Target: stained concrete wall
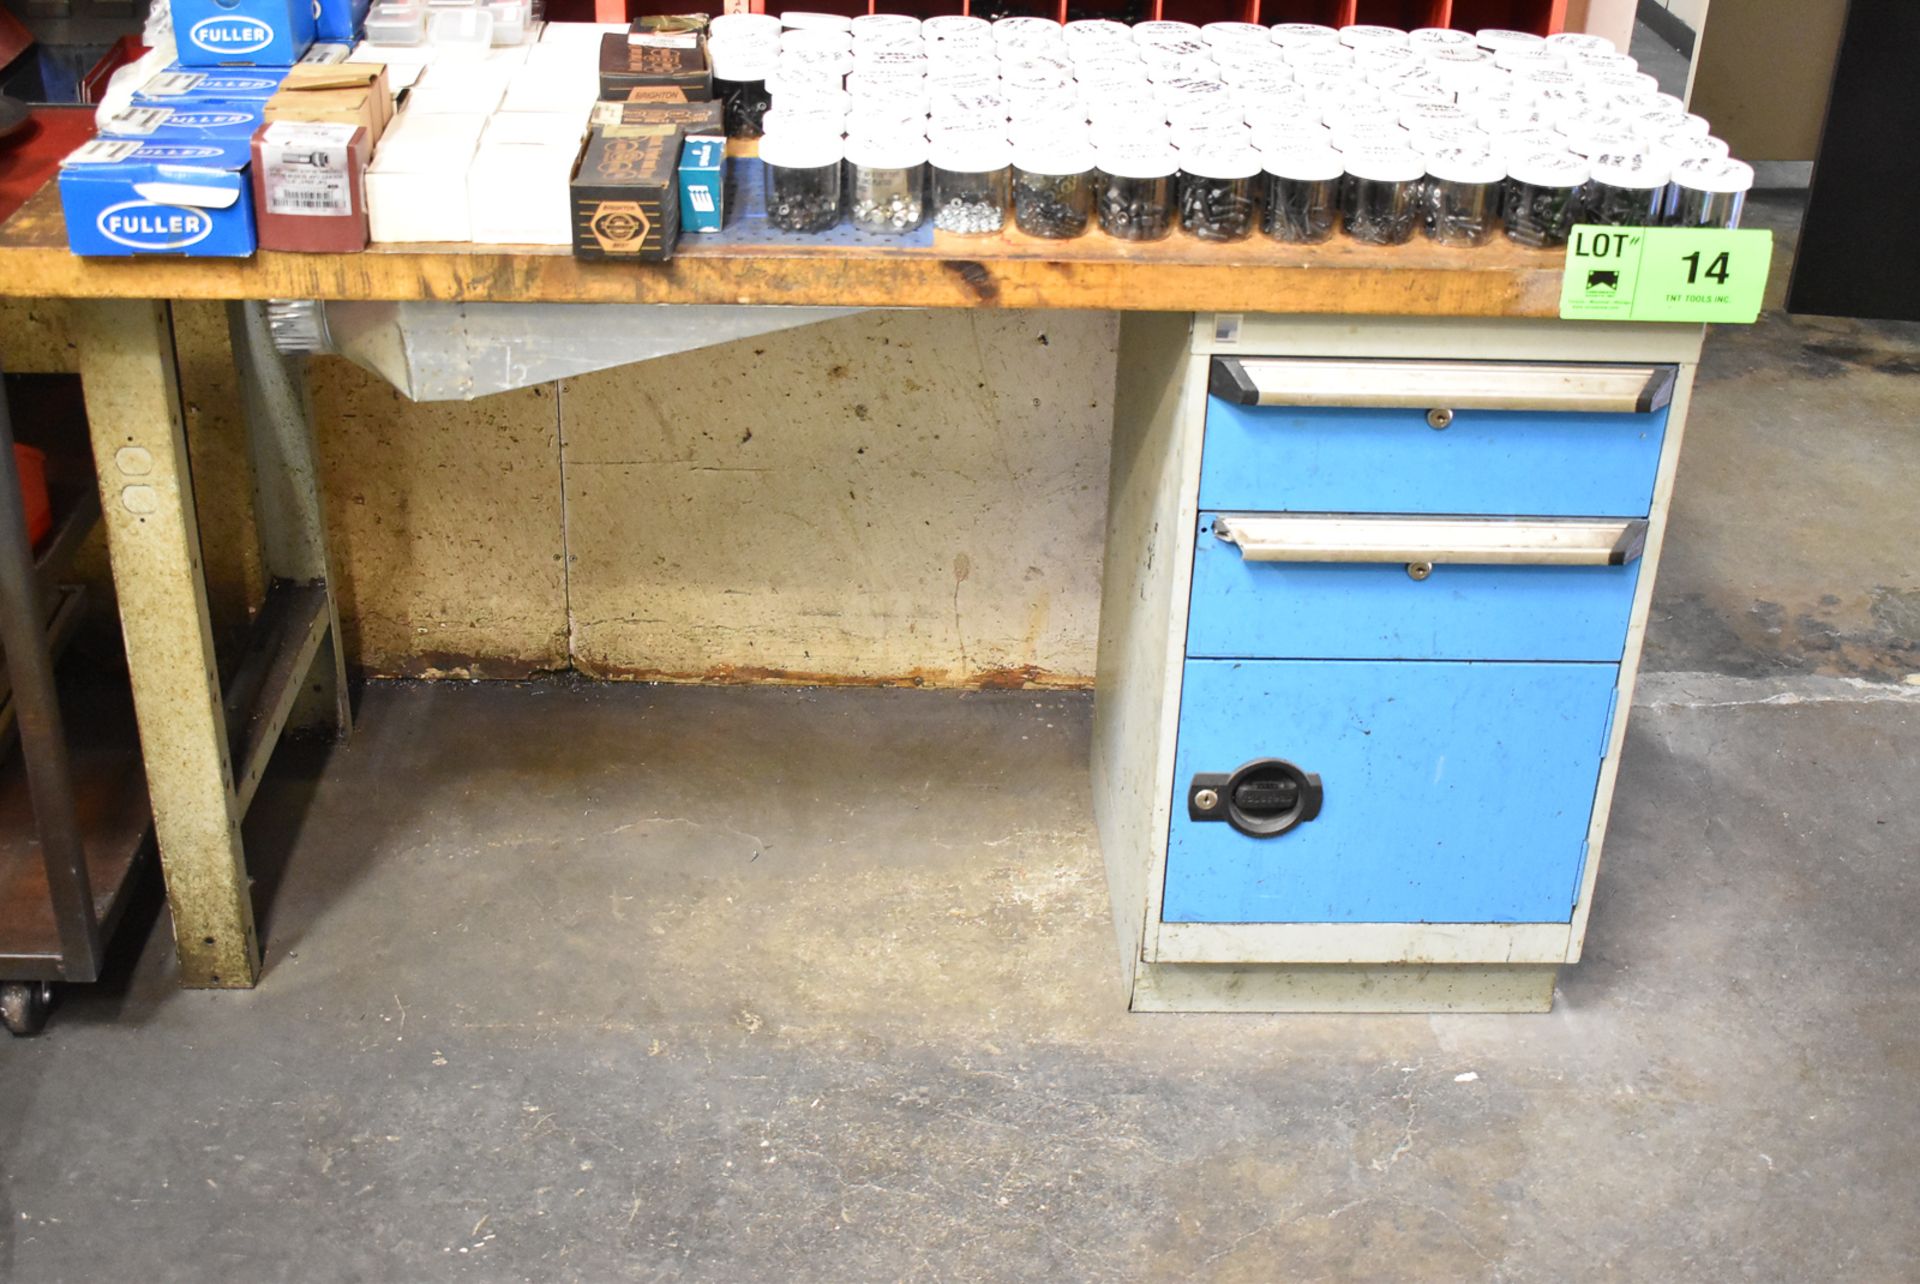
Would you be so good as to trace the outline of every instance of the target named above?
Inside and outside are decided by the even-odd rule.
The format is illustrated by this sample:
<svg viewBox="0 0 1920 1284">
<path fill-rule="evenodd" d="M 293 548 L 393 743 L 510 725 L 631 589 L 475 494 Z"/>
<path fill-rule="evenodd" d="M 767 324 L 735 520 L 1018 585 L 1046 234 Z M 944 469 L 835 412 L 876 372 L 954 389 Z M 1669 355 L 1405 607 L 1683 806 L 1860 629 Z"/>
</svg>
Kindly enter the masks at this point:
<svg viewBox="0 0 1920 1284">
<path fill-rule="evenodd" d="M 734 681 L 787 680 L 970 685 L 1084 685 L 1093 671 L 1113 373 L 1114 318 L 1096 313 L 873 313 L 467 403 L 412 404 L 378 378 L 338 359 L 315 360 L 311 378 L 345 631 L 354 663 L 371 675 L 505 677 L 573 666 L 597 676 Z M 262 591 L 244 443 L 222 305 L 189 303 L 175 309 L 181 376 L 216 631 L 234 640 Z M 62 307 L 0 303 L 0 357 L 13 370 L 71 370 Z"/>
</svg>

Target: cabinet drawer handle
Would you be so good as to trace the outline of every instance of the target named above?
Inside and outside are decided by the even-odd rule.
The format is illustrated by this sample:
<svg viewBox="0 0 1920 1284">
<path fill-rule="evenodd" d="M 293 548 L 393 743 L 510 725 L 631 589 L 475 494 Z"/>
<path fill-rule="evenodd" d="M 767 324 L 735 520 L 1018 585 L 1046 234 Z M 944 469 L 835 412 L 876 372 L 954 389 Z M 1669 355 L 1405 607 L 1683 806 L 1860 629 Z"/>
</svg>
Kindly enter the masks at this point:
<svg viewBox="0 0 1920 1284">
<path fill-rule="evenodd" d="M 1210 371 L 1209 390 L 1215 396 L 1240 405 L 1319 407 L 1432 409 L 1608 413 L 1651 413 L 1671 403 L 1677 369 L 1670 365 L 1633 365 L 1214 357 Z"/>
<path fill-rule="evenodd" d="M 1243 560 L 1251 562 L 1337 563 L 1378 563 L 1431 566 L 1449 564 L 1484 565 L 1619 566 L 1637 560 L 1643 553 L 1648 523 L 1643 519 L 1596 520 L 1574 519 L 1445 518 L 1304 515 L 1218 516 L 1212 529 L 1217 539 L 1239 547 Z"/>
</svg>

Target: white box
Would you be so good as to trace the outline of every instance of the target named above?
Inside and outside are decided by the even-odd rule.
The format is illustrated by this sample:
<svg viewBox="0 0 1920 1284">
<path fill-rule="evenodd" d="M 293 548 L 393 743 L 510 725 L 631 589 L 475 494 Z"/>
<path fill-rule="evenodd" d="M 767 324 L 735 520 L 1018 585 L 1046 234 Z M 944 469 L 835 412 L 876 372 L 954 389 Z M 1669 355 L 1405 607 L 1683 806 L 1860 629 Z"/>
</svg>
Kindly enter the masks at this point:
<svg viewBox="0 0 1920 1284">
<path fill-rule="evenodd" d="M 528 47 L 522 74 L 537 73 L 579 77 L 598 88 L 598 47 L 563 42 L 539 43 Z"/>
<path fill-rule="evenodd" d="M 365 175 L 370 237 L 375 242 L 456 242 L 472 240 L 468 201 L 464 200 L 467 178 L 487 118 L 483 115 L 416 114 L 410 110 L 397 116 L 382 138 Z"/>
<path fill-rule="evenodd" d="M 488 141 L 483 141 L 469 169 L 467 183 L 471 239 L 484 244 L 567 246 L 571 243 L 571 199 L 569 179 L 579 152 L 578 140 L 566 144 L 495 141 L 490 127 Z"/>
<path fill-rule="evenodd" d="M 613 24 L 562 22 L 547 22 L 541 36 L 541 43 L 576 45 L 592 49 L 596 57 L 603 35 L 612 33 L 624 36 L 629 30 L 629 24 Z"/>
<path fill-rule="evenodd" d="M 490 118 L 481 139 L 481 146 L 500 145 L 519 145 L 565 147 L 578 152 L 588 130 L 590 109 L 583 109 L 576 113 L 521 113 L 502 111 Z"/>
<path fill-rule="evenodd" d="M 533 112 L 586 113 L 598 97 L 598 85 L 596 76 L 564 75 L 530 69 L 521 70 L 509 83 L 497 110 L 505 112 Z"/>
</svg>

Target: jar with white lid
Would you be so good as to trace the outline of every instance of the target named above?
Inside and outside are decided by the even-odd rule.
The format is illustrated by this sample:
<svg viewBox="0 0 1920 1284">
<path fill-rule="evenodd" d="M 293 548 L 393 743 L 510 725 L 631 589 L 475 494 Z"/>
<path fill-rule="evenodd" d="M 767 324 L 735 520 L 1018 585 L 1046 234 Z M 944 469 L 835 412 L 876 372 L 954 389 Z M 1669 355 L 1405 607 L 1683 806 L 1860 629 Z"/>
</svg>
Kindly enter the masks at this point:
<svg viewBox="0 0 1920 1284">
<path fill-rule="evenodd" d="M 1473 33 L 1479 48 L 1497 52 L 1508 50 L 1545 47 L 1545 38 L 1533 33 L 1501 28 L 1483 28 Z"/>
<path fill-rule="evenodd" d="M 1299 22 L 1288 22 L 1275 25 L 1269 30 L 1272 42 L 1285 48 L 1338 44 L 1338 30 L 1327 25 Z"/>
<path fill-rule="evenodd" d="M 1604 75 L 1631 75 L 1639 72 L 1639 63 L 1630 55 L 1611 52 L 1592 52 L 1573 50 L 1566 53 L 1566 65 L 1568 70 L 1588 80 Z"/>
<path fill-rule="evenodd" d="M 1642 139 L 1640 144 L 1672 168 L 1689 159 L 1727 159 L 1730 155 L 1729 145 L 1719 137 L 1708 136 L 1670 139 L 1660 143 L 1648 145 Z"/>
<path fill-rule="evenodd" d="M 1159 44 L 1200 39 L 1199 25 L 1187 22 L 1168 20 L 1155 20 L 1134 23 L 1131 28 L 1135 44 Z"/>
<path fill-rule="evenodd" d="M 1313 244 L 1329 240 L 1335 231 L 1340 204 L 1341 181 L 1346 169 L 1341 156 L 1329 147 L 1307 144 L 1265 149 L 1260 153 L 1266 180 L 1262 230 L 1269 238 L 1293 244 Z"/>
<path fill-rule="evenodd" d="M 1504 162 L 1486 154 L 1462 149 L 1427 155 L 1426 209 L 1423 228 L 1428 239 L 1438 244 L 1454 247 L 1479 247 L 1491 241 L 1500 224 L 1503 183 L 1508 171 Z"/>
<path fill-rule="evenodd" d="M 766 82 L 775 69 L 777 56 L 770 46 L 750 41 L 739 43 L 717 40 L 709 43 L 709 54 L 713 75 L 713 94 L 722 104 L 725 133 L 732 138 L 757 138 L 762 134 L 766 115 L 773 101 Z"/>
<path fill-rule="evenodd" d="M 1680 111 L 1661 110 L 1641 116 L 1633 123 L 1632 130 L 1635 136 L 1657 143 L 1672 139 L 1709 136 L 1711 127 L 1704 117 Z"/>
<path fill-rule="evenodd" d="M 1243 142 L 1238 145 L 1208 144 L 1182 149 L 1179 185 L 1180 222 L 1184 230 L 1199 239 L 1214 242 L 1233 242 L 1249 238 L 1256 223 L 1258 185 L 1256 181 L 1262 170 L 1260 156 Z"/>
<path fill-rule="evenodd" d="M 1031 135 L 1013 145 L 1012 201 L 1016 228 L 1025 234 L 1044 239 L 1069 239 L 1084 234 L 1091 220 L 1096 179 L 1094 149 L 1085 138 L 1064 131 L 1046 135 Z"/>
<path fill-rule="evenodd" d="M 1175 221 L 1178 156 L 1171 146 L 1143 141 L 1117 142 L 1106 146 L 1095 139 L 1096 180 L 1095 209 L 1101 229 L 1118 240 L 1151 241 L 1168 237 Z"/>
<path fill-rule="evenodd" d="M 1350 24 L 1339 29 L 1338 38 L 1340 43 L 1355 49 L 1388 45 L 1405 45 L 1410 42 L 1407 33 L 1402 29 L 1376 24 Z"/>
<path fill-rule="evenodd" d="M 1582 32 L 1559 32 L 1545 37 L 1544 42 L 1547 46 L 1565 51 L 1597 52 L 1611 54 L 1617 52 L 1617 47 L 1611 39 L 1601 35 Z"/>
<path fill-rule="evenodd" d="M 917 230 L 924 221 L 927 141 L 917 134 L 884 134 L 851 136 L 846 142 L 847 197 L 851 221 L 857 229 L 871 233 L 901 235 Z"/>
<path fill-rule="evenodd" d="M 1408 41 L 1411 46 L 1425 50 L 1438 47 L 1473 48 L 1475 43 L 1472 33 L 1448 27 L 1422 27 L 1408 32 Z"/>
<path fill-rule="evenodd" d="M 933 220 L 938 231 L 979 236 L 1002 230 L 1010 193 L 1010 150 L 1003 136 L 986 132 L 945 133 L 933 140 L 930 152 Z"/>
<path fill-rule="evenodd" d="M 781 20 L 775 15 L 763 13 L 725 13 L 713 16 L 708 23 L 709 41 L 734 39 L 738 38 L 770 40 L 777 44 L 782 27 Z"/>
<path fill-rule="evenodd" d="M 807 11 L 784 11 L 779 19 L 786 30 L 807 31 L 819 31 L 844 34 L 850 31 L 853 19 L 846 15 L 834 13 Z"/>
<path fill-rule="evenodd" d="M 1585 195 L 1584 222 L 1609 226 L 1661 226 L 1667 211 L 1671 166 L 1664 158 L 1643 149 L 1596 153 L 1589 158 L 1590 179 Z"/>
<path fill-rule="evenodd" d="M 1504 215 L 1508 238 L 1533 248 L 1552 248 L 1566 244 L 1574 225 L 1582 221 L 1584 210 L 1583 192 L 1591 174 L 1588 162 L 1564 150 L 1544 150 L 1510 158 L 1504 197 Z"/>
<path fill-rule="evenodd" d="M 879 37 L 884 33 L 909 33 L 918 38 L 921 27 L 921 20 L 911 15 L 895 13 L 869 13 L 853 16 L 850 21 L 850 30 L 856 41 L 869 37 Z"/>
<path fill-rule="evenodd" d="M 839 223 L 842 205 L 841 167 L 843 142 L 836 130 L 779 127 L 767 133 L 760 142 L 759 154 L 763 169 L 765 202 L 768 220 L 776 228 L 786 232 L 817 233 L 829 230 Z"/>
<path fill-rule="evenodd" d="M 1669 225 L 1678 227 L 1734 229 L 1739 226 L 1746 197 L 1756 179 L 1753 168 L 1745 162 L 1726 158 L 1695 157 L 1681 162 L 1674 167 Z"/>
<path fill-rule="evenodd" d="M 1342 153 L 1344 169 L 1342 212 L 1347 235 L 1366 244 L 1388 246 L 1408 242 L 1421 220 L 1422 198 L 1426 170 L 1424 161 L 1408 147 L 1355 148 Z"/>
</svg>

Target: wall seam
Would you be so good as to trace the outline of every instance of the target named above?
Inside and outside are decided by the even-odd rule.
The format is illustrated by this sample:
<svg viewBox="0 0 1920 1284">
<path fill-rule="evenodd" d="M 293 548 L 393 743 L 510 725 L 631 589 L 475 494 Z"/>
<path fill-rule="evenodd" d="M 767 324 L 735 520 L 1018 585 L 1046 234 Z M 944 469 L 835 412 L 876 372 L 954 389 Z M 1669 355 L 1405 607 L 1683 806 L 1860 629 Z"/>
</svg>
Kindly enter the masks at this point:
<svg viewBox="0 0 1920 1284">
<path fill-rule="evenodd" d="M 556 448 L 558 470 L 563 610 L 566 669 L 576 669 L 576 627 L 571 595 L 571 549 L 566 462 L 565 421 L 563 402 L 565 380 L 556 380 L 553 384 L 554 393 Z"/>
</svg>

